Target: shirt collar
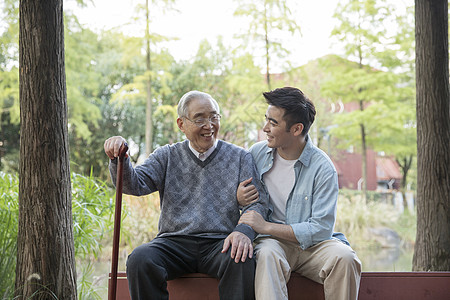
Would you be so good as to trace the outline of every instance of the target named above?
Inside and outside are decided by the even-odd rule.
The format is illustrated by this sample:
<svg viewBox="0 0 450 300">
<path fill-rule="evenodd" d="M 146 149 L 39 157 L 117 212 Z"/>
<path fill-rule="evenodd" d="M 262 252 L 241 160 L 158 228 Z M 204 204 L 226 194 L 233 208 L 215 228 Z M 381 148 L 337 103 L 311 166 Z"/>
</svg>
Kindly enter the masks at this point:
<svg viewBox="0 0 450 300">
<path fill-rule="evenodd" d="M 197 151 L 191 146 L 191 142 L 189 140 L 189 145 L 188 143 L 190 149 L 194 154 L 196 157 L 202 160 L 206 160 L 215 149 L 217 147 L 218 139 L 216 139 L 212 147 L 211 147 L 206 151 L 202 153 L 201 153 Z M 205 155 L 201 158 L 200 158 L 200 154 L 204 154 Z"/>
<path fill-rule="evenodd" d="M 314 145 L 311 140 L 311 139 L 308 134 L 305 139 L 306 139 L 306 144 L 299 158 L 298 157 L 298 161 L 307 167 L 309 166 L 313 152 L 312 150 L 313 150 Z M 273 151 L 276 149 L 272 148 L 268 148 L 267 152 L 265 153 L 273 155 L 272 156 L 272 160 L 275 152 Z"/>
</svg>

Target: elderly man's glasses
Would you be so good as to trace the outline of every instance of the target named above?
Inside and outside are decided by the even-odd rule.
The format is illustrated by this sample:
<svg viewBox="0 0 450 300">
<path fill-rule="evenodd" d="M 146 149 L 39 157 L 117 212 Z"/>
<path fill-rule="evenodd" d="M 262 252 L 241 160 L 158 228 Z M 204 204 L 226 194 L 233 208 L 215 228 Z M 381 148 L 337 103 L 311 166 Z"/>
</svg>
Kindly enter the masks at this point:
<svg viewBox="0 0 450 300">
<path fill-rule="evenodd" d="M 196 125 L 196 126 L 201 127 L 205 126 L 207 123 L 208 122 L 212 124 L 218 124 L 221 118 L 221 115 L 219 114 L 214 114 L 206 118 L 197 118 L 193 120 L 189 119 L 190 118 L 184 117 L 184 118 L 190 121 Z"/>
</svg>

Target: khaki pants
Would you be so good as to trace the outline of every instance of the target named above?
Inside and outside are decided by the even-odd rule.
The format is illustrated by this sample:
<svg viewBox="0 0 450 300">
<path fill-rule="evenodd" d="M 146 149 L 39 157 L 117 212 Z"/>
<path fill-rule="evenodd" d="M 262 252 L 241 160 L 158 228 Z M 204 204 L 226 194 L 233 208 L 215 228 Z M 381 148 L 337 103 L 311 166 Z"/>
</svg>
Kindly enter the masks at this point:
<svg viewBox="0 0 450 300">
<path fill-rule="evenodd" d="M 267 237 L 256 239 L 256 246 L 255 246 L 257 266 L 256 267 L 255 286 L 256 300 L 266 299 L 270 300 L 281 299 L 288 299 L 288 293 L 286 284 L 289 280 L 291 272 L 296 272 L 314 281 L 324 285 L 325 299 L 356 300 L 358 295 L 361 272 L 361 263 L 353 249 L 339 241 L 335 240 L 330 240 L 324 241 L 305 250 L 301 250 L 299 244 Z"/>
</svg>

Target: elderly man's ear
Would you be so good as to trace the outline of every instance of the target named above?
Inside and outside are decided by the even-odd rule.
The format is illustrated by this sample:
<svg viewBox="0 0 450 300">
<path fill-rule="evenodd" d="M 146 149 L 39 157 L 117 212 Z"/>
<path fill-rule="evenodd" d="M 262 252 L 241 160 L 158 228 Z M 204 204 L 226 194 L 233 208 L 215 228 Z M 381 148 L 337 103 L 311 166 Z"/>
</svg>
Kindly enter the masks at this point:
<svg viewBox="0 0 450 300">
<path fill-rule="evenodd" d="M 182 118 L 177 118 L 177 123 L 178 127 L 183 133 L 185 132 L 184 129 L 184 122 Z"/>
</svg>

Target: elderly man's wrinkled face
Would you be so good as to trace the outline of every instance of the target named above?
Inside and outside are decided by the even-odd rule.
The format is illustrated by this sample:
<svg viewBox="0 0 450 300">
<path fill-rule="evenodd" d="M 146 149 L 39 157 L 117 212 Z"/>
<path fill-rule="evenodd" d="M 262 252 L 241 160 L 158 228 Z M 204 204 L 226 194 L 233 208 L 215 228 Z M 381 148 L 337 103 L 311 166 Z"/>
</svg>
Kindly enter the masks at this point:
<svg viewBox="0 0 450 300">
<path fill-rule="evenodd" d="M 182 117 L 177 119 L 177 123 L 180 130 L 184 133 L 194 149 L 199 152 L 202 153 L 206 151 L 214 145 L 220 126 L 220 117 L 216 108 L 211 100 L 207 99 L 197 99 L 190 100 L 188 107 L 187 117 Z"/>
</svg>

